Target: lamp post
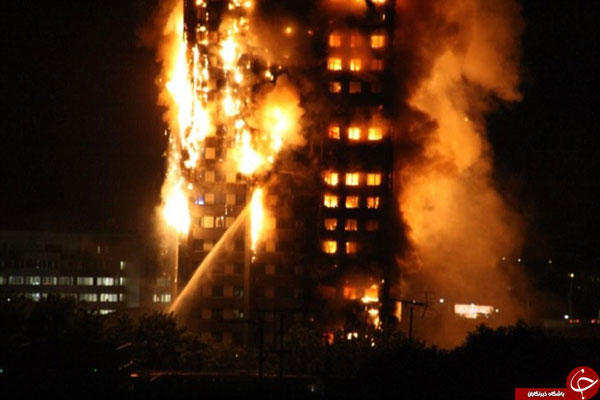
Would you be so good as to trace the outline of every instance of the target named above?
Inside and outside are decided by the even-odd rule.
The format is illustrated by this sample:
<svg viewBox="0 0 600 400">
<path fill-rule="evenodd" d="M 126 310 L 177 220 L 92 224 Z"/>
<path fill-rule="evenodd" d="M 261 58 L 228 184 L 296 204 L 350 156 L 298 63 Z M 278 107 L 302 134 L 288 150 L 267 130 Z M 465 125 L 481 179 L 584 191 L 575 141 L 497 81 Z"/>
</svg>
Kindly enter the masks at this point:
<svg viewBox="0 0 600 400">
<path fill-rule="evenodd" d="M 573 282 L 575 275 L 572 271 L 570 274 L 569 272 L 569 277 L 570 281 L 569 281 L 568 302 L 568 314 L 569 316 L 573 316 Z"/>
</svg>

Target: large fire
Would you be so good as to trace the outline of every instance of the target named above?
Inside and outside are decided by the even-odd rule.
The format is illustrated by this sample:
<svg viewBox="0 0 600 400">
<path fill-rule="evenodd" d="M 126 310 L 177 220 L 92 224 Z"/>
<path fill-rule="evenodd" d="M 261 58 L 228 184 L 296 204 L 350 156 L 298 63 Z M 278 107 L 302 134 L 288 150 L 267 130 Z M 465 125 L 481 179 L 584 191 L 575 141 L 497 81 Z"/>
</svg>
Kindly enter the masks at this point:
<svg viewBox="0 0 600 400">
<path fill-rule="evenodd" d="M 224 131 L 228 149 L 222 160 L 230 171 L 245 176 L 249 182 L 258 182 L 256 174 L 268 171 L 272 168 L 278 154 L 287 144 L 298 144 L 300 108 L 299 98 L 291 84 L 285 79 L 276 80 L 268 69 L 260 78 L 265 84 L 262 91 L 256 96 L 251 91 L 257 80 L 245 55 L 251 54 L 250 19 L 253 3 L 249 1 L 230 0 L 228 4 L 229 16 L 224 19 L 219 30 L 218 52 L 221 84 L 216 89 L 214 73 L 215 63 L 207 49 L 216 40 L 209 36 L 207 26 L 197 26 L 198 43 L 188 43 L 184 30 L 184 12 L 181 0 L 173 3 L 173 8 L 163 33 L 166 38 L 164 45 L 167 55 L 163 61 L 165 89 L 162 97 L 168 107 L 169 145 L 167 175 L 163 187 L 162 215 L 167 225 L 182 235 L 188 234 L 191 220 L 189 201 L 196 193 L 194 177 L 201 173 L 201 161 L 206 153 L 205 139 L 216 134 L 217 126 Z M 255 183 L 250 207 L 251 229 L 251 247 L 254 252 L 261 235 L 264 215 L 263 196 L 265 182 Z M 198 0 L 195 5 L 200 8 L 207 8 L 207 2 Z"/>
</svg>

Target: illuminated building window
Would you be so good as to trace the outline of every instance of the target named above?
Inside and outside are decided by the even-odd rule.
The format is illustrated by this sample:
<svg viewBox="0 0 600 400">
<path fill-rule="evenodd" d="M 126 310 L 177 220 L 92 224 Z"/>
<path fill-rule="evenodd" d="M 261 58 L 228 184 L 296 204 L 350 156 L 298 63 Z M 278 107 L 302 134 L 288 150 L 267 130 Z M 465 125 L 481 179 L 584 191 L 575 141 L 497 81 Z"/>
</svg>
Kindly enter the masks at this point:
<svg viewBox="0 0 600 400">
<path fill-rule="evenodd" d="M 210 160 L 215 159 L 216 152 L 215 148 L 211 147 L 207 147 L 205 150 L 205 158 Z"/>
<path fill-rule="evenodd" d="M 333 186 L 337 186 L 339 182 L 339 174 L 336 172 L 325 172 L 324 176 L 324 180 L 327 185 Z"/>
<path fill-rule="evenodd" d="M 352 241 L 347 241 L 345 245 L 346 248 L 345 249 L 346 254 L 355 254 L 357 251 L 357 243 Z"/>
<path fill-rule="evenodd" d="M 351 140 L 360 140 L 361 133 L 361 129 L 358 127 L 349 127 L 348 130 L 348 139 Z"/>
<path fill-rule="evenodd" d="M 382 139 L 383 137 L 383 132 L 382 128 L 378 127 L 370 127 L 368 130 L 368 140 L 371 141 L 378 141 Z"/>
<path fill-rule="evenodd" d="M 94 281 L 93 277 L 77 277 L 76 282 L 78 286 L 92 286 L 94 285 Z"/>
<path fill-rule="evenodd" d="M 359 206 L 359 196 L 347 196 L 346 199 L 345 204 L 346 208 L 352 209 L 360 207 Z"/>
<path fill-rule="evenodd" d="M 346 219 L 345 222 L 345 231 L 357 231 L 358 229 L 358 223 L 356 219 Z"/>
<path fill-rule="evenodd" d="M 338 196 L 332 195 L 325 195 L 324 198 L 324 206 L 328 208 L 337 208 L 338 206 Z"/>
<path fill-rule="evenodd" d="M 225 227 L 228 227 L 232 226 L 235 221 L 235 217 L 226 217 L 225 220 Z"/>
<path fill-rule="evenodd" d="M 25 279 L 25 284 L 28 285 L 36 285 L 36 286 L 41 284 L 41 277 L 39 276 L 26 276 Z"/>
<path fill-rule="evenodd" d="M 0 285 L 4 285 L 6 284 L 6 280 L 4 276 L 0 276 Z"/>
<path fill-rule="evenodd" d="M 205 228 L 214 228 L 214 217 L 212 216 L 204 216 L 202 219 L 202 227 Z"/>
<path fill-rule="evenodd" d="M 366 223 L 366 230 L 371 232 L 376 231 L 379 229 L 379 221 L 375 220 L 368 220 Z"/>
<path fill-rule="evenodd" d="M 232 314 L 232 318 L 236 320 L 239 320 L 244 319 L 245 316 L 243 311 L 239 309 L 233 309 Z"/>
<path fill-rule="evenodd" d="M 244 295 L 244 291 L 243 287 L 239 286 L 237 286 L 233 288 L 233 296 L 237 298 L 242 298 Z"/>
<path fill-rule="evenodd" d="M 112 277 L 98 277 L 97 276 L 96 281 L 97 286 L 114 286 L 115 284 L 115 279 Z"/>
<path fill-rule="evenodd" d="M 371 62 L 371 70 L 376 71 L 383 71 L 384 67 L 384 63 L 383 60 L 379 59 L 372 59 Z"/>
<path fill-rule="evenodd" d="M 324 226 L 327 231 L 335 231 L 337 227 L 337 219 L 331 218 L 327 218 L 329 219 L 324 219 Z"/>
<path fill-rule="evenodd" d="M 342 58 L 332 57 L 328 59 L 328 61 L 327 66 L 328 70 L 334 71 L 338 71 L 342 70 Z"/>
<path fill-rule="evenodd" d="M 359 44 L 361 39 L 359 35 L 353 34 L 350 38 L 350 47 L 353 48 L 357 47 Z"/>
<path fill-rule="evenodd" d="M 380 202 L 380 197 L 367 197 L 367 208 L 371 209 L 375 209 L 379 208 Z"/>
<path fill-rule="evenodd" d="M 80 301 L 93 302 L 97 302 L 98 297 L 96 293 L 80 293 L 79 295 L 79 299 Z"/>
<path fill-rule="evenodd" d="M 222 216 L 217 216 L 219 217 L 215 217 L 214 222 L 216 228 L 221 228 L 225 227 L 225 218 Z"/>
<path fill-rule="evenodd" d="M 212 240 L 203 240 L 203 248 L 202 246 L 203 251 L 208 251 L 212 250 L 212 249 L 214 245 L 214 241 Z"/>
<path fill-rule="evenodd" d="M 379 49 L 384 47 L 385 45 L 385 36 L 380 34 L 376 34 L 378 35 L 372 35 L 371 38 L 371 47 L 375 49 Z"/>
<path fill-rule="evenodd" d="M 226 182 L 229 183 L 235 183 L 236 181 L 236 173 L 234 172 L 227 172 L 226 175 Z"/>
<path fill-rule="evenodd" d="M 74 281 L 72 276 L 60 276 L 58 280 L 58 284 L 62 286 L 72 286 Z"/>
<path fill-rule="evenodd" d="M 215 180 L 215 171 L 211 170 L 207 170 L 206 172 L 205 170 L 205 182 L 214 182 Z"/>
<path fill-rule="evenodd" d="M 205 203 L 209 205 L 213 205 L 215 202 L 215 194 L 213 193 L 206 193 L 205 196 Z"/>
<path fill-rule="evenodd" d="M 100 296 L 100 302 L 118 302 L 118 294 L 114 293 L 101 293 Z"/>
<path fill-rule="evenodd" d="M 163 303 L 170 303 L 171 301 L 171 294 L 167 293 L 164 293 L 160 295 L 160 302 Z"/>
<path fill-rule="evenodd" d="M 351 81 L 349 84 L 349 93 L 352 94 L 360 93 L 362 89 L 361 86 L 361 82 L 355 81 Z"/>
<path fill-rule="evenodd" d="M 236 204 L 236 195 L 234 194 L 226 194 L 226 200 L 225 204 L 227 205 L 231 205 L 231 206 Z"/>
<path fill-rule="evenodd" d="M 340 139 L 340 127 L 338 126 L 330 126 L 328 130 L 328 137 L 332 139 Z"/>
<path fill-rule="evenodd" d="M 333 240 L 326 240 L 322 242 L 323 247 L 323 251 L 328 254 L 335 254 L 337 251 L 337 242 Z"/>
<path fill-rule="evenodd" d="M 350 173 L 346 173 L 345 178 L 345 184 L 348 186 L 357 186 L 359 183 L 359 173 L 357 172 L 352 172 Z"/>
<path fill-rule="evenodd" d="M 373 0 L 371 1 L 375 4 L 385 4 L 386 2 L 386 0 Z"/>
<path fill-rule="evenodd" d="M 362 68 L 362 60 L 359 58 L 354 58 L 350 60 L 350 70 L 353 71 L 360 71 Z"/>
<path fill-rule="evenodd" d="M 370 186 L 377 186 L 381 184 L 381 174 L 379 173 L 371 173 L 367 174 L 367 185 Z"/>
<path fill-rule="evenodd" d="M 341 82 L 337 81 L 333 81 L 329 82 L 329 89 L 330 93 L 341 93 L 342 87 Z"/>
<path fill-rule="evenodd" d="M 57 277 L 51 276 L 46 276 L 42 277 L 42 284 L 45 285 L 53 285 L 51 286 L 57 285 L 58 279 Z M 0 279 L 1 281 L 1 277 Z"/>
<path fill-rule="evenodd" d="M 330 34 L 329 37 L 329 46 L 332 47 L 340 47 L 341 45 L 342 39 L 340 35 L 338 34 Z"/>
<path fill-rule="evenodd" d="M 354 300 L 358 298 L 357 293 L 357 291 L 355 287 L 344 287 L 343 290 L 343 295 L 345 299 Z"/>
<path fill-rule="evenodd" d="M 24 277 L 22 276 L 9 276 L 8 283 L 10 285 L 23 285 L 24 283 Z"/>
</svg>

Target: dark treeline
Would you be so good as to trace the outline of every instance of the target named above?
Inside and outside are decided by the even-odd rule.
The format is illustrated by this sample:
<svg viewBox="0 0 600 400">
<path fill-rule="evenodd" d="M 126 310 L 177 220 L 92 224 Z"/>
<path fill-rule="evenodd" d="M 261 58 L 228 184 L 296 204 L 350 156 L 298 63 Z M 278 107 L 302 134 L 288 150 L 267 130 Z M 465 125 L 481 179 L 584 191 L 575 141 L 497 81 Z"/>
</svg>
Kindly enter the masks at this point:
<svg viewBox="0 0 600 400">
<path fill-rule="evenodd" d="M 0 394 L 21 395 L 27 393 L 46 398 L 77 398 L 112 395 L 125 395 L 136 398 L 181 398 L 196 394 L 222 395 L 243 392 L 248 383 L 247 376 L 256 375 L 258 354 L 232 345 L 218 343 L 179 327 L 173 314 L 156 313 L 133 316 L 125 313 L 100 316 L 70 300 L 51 298 L 37 303 L 18 299 L 0 305 Z M 435 398 L 488 399 L 514 398 L 514 387 L 564 387 L 567 375 L 575 367 L 585 364 L 600 371 L 600 332 L 579 337 L 559 335 L 523 324 L 495 329 L 481 326 L 467 337 L 464 345 L 452 350 L 441 350 L 417 341 L 409 341 L 401 334 L 385 337 L 379 331 L 365 330 L 349 340 L 341 333 L 330 344 L 315 327 L 303 325 L 292 328 L 285 336 L 284 371 L 288 377 L 310 377 L 317 387 L 303 394 L 286 392 L 287 398 L 382 398 L 431 399 Z M 206 387 L 206 380 L 149 379 L 139 382 L 150 371 L 191 371 L 215 375 L 240 376 L 221 386 Z M 278 372 L 279 353 L 266 351 L 264 369 L 267 376 Z"/>
</svg>

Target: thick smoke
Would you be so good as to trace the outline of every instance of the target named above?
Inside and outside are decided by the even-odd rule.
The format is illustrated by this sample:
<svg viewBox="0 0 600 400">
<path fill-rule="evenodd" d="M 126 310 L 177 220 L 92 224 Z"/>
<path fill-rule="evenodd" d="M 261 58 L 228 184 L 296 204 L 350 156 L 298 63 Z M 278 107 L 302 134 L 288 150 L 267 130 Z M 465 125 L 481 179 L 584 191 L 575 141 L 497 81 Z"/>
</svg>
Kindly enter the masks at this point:
<svg viewBox="0 0 600 400">
<path fill-rule="evenodd" d="M 518 254 L 522 243 L 523 226 L 519 215 L 508 207 L 492 178 L 493 155 L 485 134 L 485 115 L 498 101 L 513 102 L 520 99 L 519 80 L 520 37 L 523 26 L 519 7 L 514 0 L 432 0 L 426 1 L 399 1 L 397 6 L 396 69 L 402 103 L 397 140 L 398 157 L 396 178 L 399 208 L 404 225 L 407 243 L 403 247 L 401 262 L 406 272 L 414 273 L 412 281 L 423 281 L 418 288 L 413 284 L 411 290 L 431 290 L 458 303 L 491 304 L 499 308 L 502 322 L 510 322 L 521 316 L 511 282 L 499 262 L 502 258 Z M 453 340 L 447 337 L 439 340 L 448 344 Z M 443 326 L 440 331 L 451 331 L 450 326 Z"/>
</svg>

